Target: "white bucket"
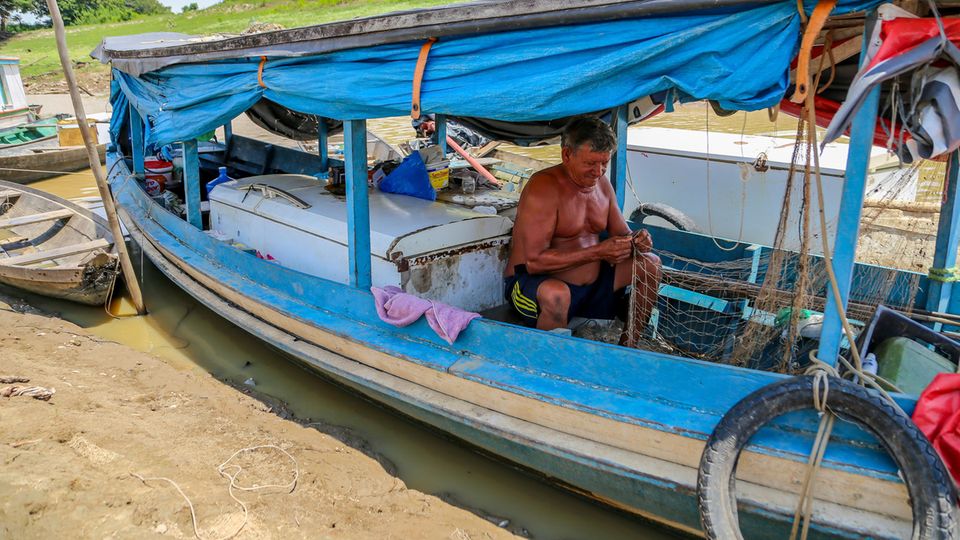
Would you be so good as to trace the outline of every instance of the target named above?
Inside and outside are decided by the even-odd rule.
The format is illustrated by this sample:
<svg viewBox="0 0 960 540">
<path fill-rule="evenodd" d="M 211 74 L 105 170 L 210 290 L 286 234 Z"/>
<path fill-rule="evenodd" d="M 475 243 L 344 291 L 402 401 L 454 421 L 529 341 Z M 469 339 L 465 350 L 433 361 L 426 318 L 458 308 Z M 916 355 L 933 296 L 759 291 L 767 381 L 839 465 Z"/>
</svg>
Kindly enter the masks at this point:
<svg viewBox="0 0 960 540">
<path fill-rule="evenodd" d="M 173 163 L 157 159 L 148 159 L 144 161 L 145 175 L 144 173 L 146 192 L 151 195 L 158 195 L 164 191 L 167 185 L 171 183 L 173 167 Z"/>
</svg>

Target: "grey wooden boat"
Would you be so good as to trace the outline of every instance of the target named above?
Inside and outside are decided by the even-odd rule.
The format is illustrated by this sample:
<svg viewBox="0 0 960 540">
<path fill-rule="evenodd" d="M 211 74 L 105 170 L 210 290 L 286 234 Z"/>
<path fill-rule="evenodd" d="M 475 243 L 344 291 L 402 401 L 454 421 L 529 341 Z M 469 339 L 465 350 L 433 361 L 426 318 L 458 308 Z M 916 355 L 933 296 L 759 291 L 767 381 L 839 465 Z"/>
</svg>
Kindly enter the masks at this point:
<svg viewBox="0 0 960 540">
<path fill-rule="evenodd" d="M 70 147 L 59 147 L 57 137 L 52 137 L 14 146 L 6 146 L 0 147 L 0 180 L 22 184 L 28 183 L 56 176 L 68 172 L 78 171 L 89 167 L 89 163 L 86 148 L 82 146 Z M 100 144 L 97 149 L 102 163 L 105 155 L 105 144 Z"/>
<path fill-rule="evenodd" d="M 104 219 L 87 210 L 56 196 L 9 182 L 0 181 L 0 283 L 41 295 L 92 305 L 105 305 L 118 273 L 118 259 L 113 237 Z"/>
</svg>

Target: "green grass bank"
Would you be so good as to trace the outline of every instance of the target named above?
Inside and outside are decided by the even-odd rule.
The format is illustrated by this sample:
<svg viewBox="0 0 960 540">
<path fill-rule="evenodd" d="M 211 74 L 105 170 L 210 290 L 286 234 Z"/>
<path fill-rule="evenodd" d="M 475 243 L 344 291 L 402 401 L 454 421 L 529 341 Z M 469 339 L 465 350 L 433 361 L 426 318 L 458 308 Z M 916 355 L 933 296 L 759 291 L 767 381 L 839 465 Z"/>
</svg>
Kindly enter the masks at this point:
<svg viewBox="0 0 960 540">
<path fill-rule="evenodd" d="M 80 76 L 105 75 L 109 69 L 90 59 L 89 54 L 104 37 L 156 32 L 177 32 L 189 34 L 238 34 L 256 23 L 272 23 L 288 28 L 306 26 L 415 8 L 455 3 L 456 0 L 359 0 L 347 1 L 325 0 L 264 0 L 258 1 L 227 0 L 203 10 L 173 14 L 150 16 L 118 23 L 67 27 L 67 39 L 71 58 L 77 65 Z M 0 43 L 0 56 L 13 56 L 21 58 L 21 73 L 26 81 L 61 80 L 60 66 L 52 29 L 45 29 L 21 33 Z"/>
</svg>

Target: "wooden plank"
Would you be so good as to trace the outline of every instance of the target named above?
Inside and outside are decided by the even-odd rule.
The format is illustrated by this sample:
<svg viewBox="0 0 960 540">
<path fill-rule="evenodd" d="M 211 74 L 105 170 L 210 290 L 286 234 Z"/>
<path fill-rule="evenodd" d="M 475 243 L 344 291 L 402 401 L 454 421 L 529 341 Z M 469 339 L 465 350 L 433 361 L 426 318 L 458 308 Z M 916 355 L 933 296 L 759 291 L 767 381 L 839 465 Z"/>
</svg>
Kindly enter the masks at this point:
<svg viewBox="0 0 960 540">
<path fill-rule="evenodd" d="M 5 199 L 9 198 L 18 197 L 23 193 L 15 190 L 4 190 L 0 192 L 0 199 Z"/>
<path fill-rule="evenodd" d="M 53 211 L 12 218 L 4 219 L 0 220 L 0 228 L 8 228 L 49 221 L 65 218 L 76 214 L 72 210 L 66 209 Z"/>
<path fill-rule="evenodd" d="M 482 158 L 486 156 L 495 150 L 499 146 L 504 143 L 500 141 L 491 141 L 486 144 L 473 153 L 474 156 L 478 158 Z"/>
<path fill-rule="evenodd" d="M 98 239 L 82 243 L 70 245 L 21 256 L 13 257 L 2 261 L 4 265 L 26 265 L 93 251 L 97 249 L 105 248 L 111 245 L 106 239 L 98 238 Z"/>
<path fill-rule="evenodd" d="M 350 285 L 363 290 L 368 290 L 371 284 L 370 229 L 367 175 L 366 134 L 366 120 L 346 120 L 343 124 L 344 129 L 346 180 L 349 267 Z"/>
</svg>

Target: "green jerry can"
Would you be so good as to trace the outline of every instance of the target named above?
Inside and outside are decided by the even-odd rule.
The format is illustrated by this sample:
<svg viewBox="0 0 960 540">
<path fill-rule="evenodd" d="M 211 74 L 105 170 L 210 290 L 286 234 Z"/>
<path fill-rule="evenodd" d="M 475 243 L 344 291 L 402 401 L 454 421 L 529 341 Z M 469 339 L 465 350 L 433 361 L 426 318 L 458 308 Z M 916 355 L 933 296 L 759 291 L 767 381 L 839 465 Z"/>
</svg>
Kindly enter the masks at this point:
<svg viewBox="0 0 960 540">
<path fill-rule="evenodd" d="M 907 394 L 919 395 L 938 373 L 953 373 L 957 371 L 957 366 L 948 359 L 918 342 L 906 337 L 893 337 L 885 340 L 873 350 L 879 366 L 877 374 L 889 381 Z"/>
</svg>

